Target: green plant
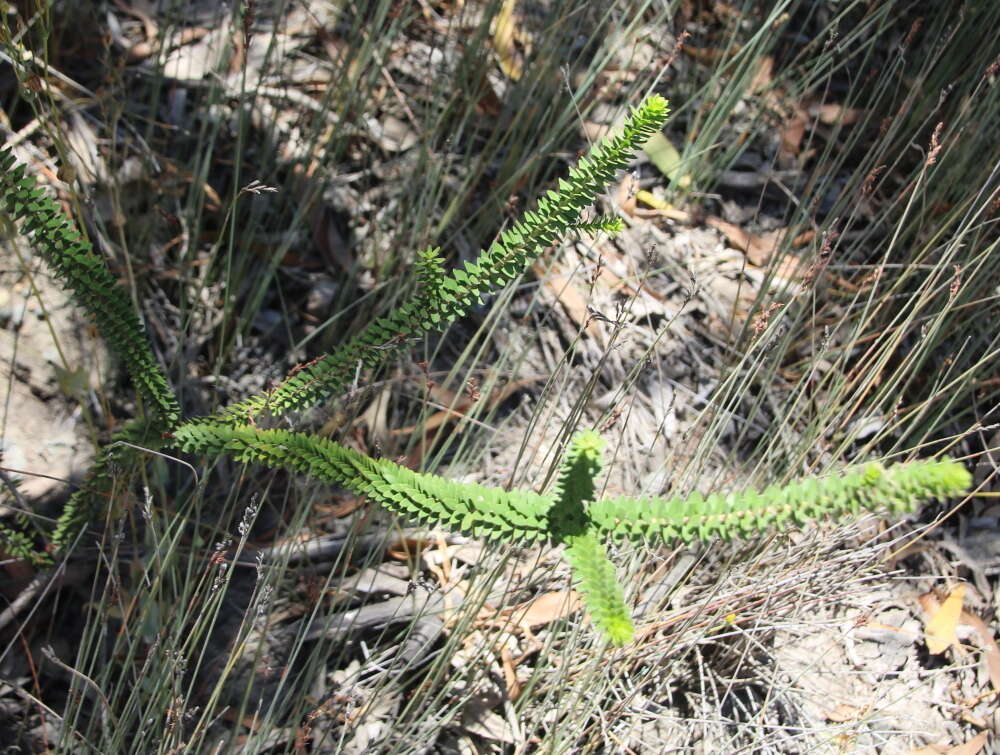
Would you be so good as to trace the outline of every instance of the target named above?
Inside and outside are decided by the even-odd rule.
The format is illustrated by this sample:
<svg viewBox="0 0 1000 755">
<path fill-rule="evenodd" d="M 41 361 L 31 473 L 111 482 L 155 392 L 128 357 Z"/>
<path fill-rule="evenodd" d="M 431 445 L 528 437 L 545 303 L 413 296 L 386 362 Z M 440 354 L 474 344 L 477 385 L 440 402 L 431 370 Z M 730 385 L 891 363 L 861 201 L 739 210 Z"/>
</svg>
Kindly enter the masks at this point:
<svg viewBox="0 0 1000 755">
<path fill-rule="evenodd" d="M 634 632 L 621 589 L 601 540 L 602 536 L 691 540 L 753 533 L 784 524 L 882 506 L 901 511 L 923 498 L 955 495 L 971 483 L 967 471 L 955 462 L 919 462 L 884 470 L 875 463 L 836 478 L 814 479 L 757 493 L 699 496 L 688 499 L 596 500 L 595 479 L 601 464 L 601 439 L 593 432 L 579 433 L 571 443 L 554 489 L 546 495 L 453 482 L 433 475 L 420 474 L 383 459 L 374 459 L 321 437 L 256 426 L 266 416 L 307 408 L 345 388 L 361 368 L 375 368 L 409 339 L 441 328 L 465 314 L 483 295 L 515 279 L 536 255 L 572 231 L 619 230 L 620 221 L 603 218 L 582 224 L 578 217 L 653 133 L 662 128 L 667 116 L 667 101 L 653 95 L 632 112 L 621 133 L 600 143 L 528 213 L 475 260 L 446 274 L 443 259 L 433 250 L 422 254 L 416 266 L 417 291 L 408 300 L 330 354 L 296 370 L 274 390 L 237 403 L 209 417 L 181 421 L 180 408 L 149 349 L 136 314 L 100 258 L 7 151 L 0 152 L 0 190 L 9 213 L 23 222 L 37 248 L 90 314 L 131 375 L 145 404 L 150 407 L 149 418 L 129 424 L 100 456 L 84 488 L 71 499 L 52 539 L 55 546 L 66 546 L 99 514 L 115 483 L 112 467 L 135 459 L 130 443 L 212 456 L 226 454 L 239 461 L 286 467 L 347 487 L 402 515 L 475 535 L 510 541 L 550 541 L 563 544 L 595 623 L 616 646 L 628 642 Z"/>
</svg>

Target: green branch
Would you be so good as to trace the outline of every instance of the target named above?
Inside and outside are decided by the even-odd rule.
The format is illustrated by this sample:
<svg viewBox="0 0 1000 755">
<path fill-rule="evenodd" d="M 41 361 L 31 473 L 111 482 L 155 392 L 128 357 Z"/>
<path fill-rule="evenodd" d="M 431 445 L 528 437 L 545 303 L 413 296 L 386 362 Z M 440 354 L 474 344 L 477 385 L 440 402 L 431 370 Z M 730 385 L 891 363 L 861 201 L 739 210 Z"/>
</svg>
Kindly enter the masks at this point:
<svg viewBox="0 0 1000 755">
<path fill-rule="evenodd" d="M 371 368 L 381 364 L 389 353 L 400 348 L 406 339 L 441 330 L 466 313 L 487 294 L 517 278 L 542 250 L 561 241 L 574 228 L 620 230 L 620 221 L 603 219 L 589 224 L 578 224 L 580 214 L 611 183 L 653 133 L 658 133 L 667 119 L 667 101 L 655 94 L 631 111 L 619 135 L 606 138 L 589 152 L 559 185 L 539 199 L 536 209 L 503 233 L 478 258 L 447 274 L 435 249 L 420 254 L 416 267 L 420 289 L 416 295 L 397 309 L 371 323 L 366 329 L 330 354 L 289 375 L 274 391 L 249 398 L 223 410 L 216 420 L 243 424 L 263 412 L 277 415 L 310 407 L 344 389 L 353 380 L 358 364 Z"/>
<path fill-rule="evenodd" d="M 418 473 L 384 459 L 377 460 L 318 436 L 281 430 L 264 430 L 249 426 L 230 426 L 217 423 L 188 423 L 173 433 L 173 445 L 181 450 L 202 455 L 227 455 L 237 460 L 291 469 L 342 486 L 367 497 L 394 512 L 412 519 L 476 536 L 515 541 L 543 540 L 548 536 L 546 515 L 548 501 L 535 493 L 511 492 L 479 485 L 459 483 L 432 475 Z"/>
<path fill-rule="evenodd" d="M 958 495 L 970 488 L 971 476 L 961 464 L 951 461 L 918 461 L 885 468 L 874 462 L 827 478 L 809 478 L 781 486 L 772 486 L 760 492 L 701 495 L 696 493 L 685 499 L 646 498 L 642 499 L 617 498 L 598 502 L 588 510 L 595 527 L 616 538 L 689 541 L 744 536 L 786 527 L 790 523 L 801 525 L 825 516 L 843 516 L 865 510 L 886 509 L 893 512 L 910 511 L 921 501 Z"/>
<path fill-rule="evenodd" d="M 602 467 L 603 441 L 595 432 L 587 431 L 576 435 L 568 450 L 553 494 L 555 499 L 549 511 L 549 530 L 554 541 L 566 544 L 565 557 L 578 581 L 584 603 L 595 624 L 614 645 L 621 646 L 632 640 L 634 629 L 614 567 L 608 557 L 589 512 L 589 506 L 595 499 L 595 481 Z"/>
<path fill-rule="evenodd" d="M 126 292 L 113 279 L 104 260 L 94 252 L 90 242 L 80 235 L 55 202 L 25 172 L 7 148 L 0 150 L 0 197 L 12 218 L 23 220 L 23 229 L 31 235 L 33 245 L 73 295 L 73 301 L 84 308 L 112 349 L 125 365 L 137 389 L 165 429 L 174 428 L 180 417 L 179 405 L 150 347 L 142 325 Z"/>
</svg>

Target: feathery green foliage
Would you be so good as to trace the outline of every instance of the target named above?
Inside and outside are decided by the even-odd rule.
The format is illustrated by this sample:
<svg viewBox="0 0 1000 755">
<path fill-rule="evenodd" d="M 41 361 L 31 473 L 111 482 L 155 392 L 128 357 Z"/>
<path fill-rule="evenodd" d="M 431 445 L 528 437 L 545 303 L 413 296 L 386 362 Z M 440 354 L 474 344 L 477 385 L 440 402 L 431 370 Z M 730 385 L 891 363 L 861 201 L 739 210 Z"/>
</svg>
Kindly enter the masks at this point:
<svg viewBox="0 0 1000 755">
<path fill-rule="evenodd" d="M 432 475 L 417 473 L 385 459 L 375 459 L 321 437 L 281 430 L 266 430 L 248 426 L 231 426 L 211 422 L 185 424 L 173 434 L 173 445 L 187 452 L 209 455 L 226 454 L 240 461 L 258 463 L 273 467 L 286 467 L 347 488 L 409 518 L 478 536 L 515 541 L 541 540 L 548 537 L 546 513 L 548 500 L 534 493 L 518 491 L 509 492 L 476 484 L 456 482 Z"/>
<path fill-rule="evenodd" d="M 89 241 L 82 237 L 57 205 L 14 158 L 8 148 L 0 149 L 0 196 L 7 210 L 13 218 L 23 220 L 23 229 L 31 234 L 34 246 L 72 292 L 76 303 L 84 307 L 114 351 L 126 366 L 138 390 L 165 430 L 174 427 L 180 418 L 179 405 L 151 350 L 142 325 L 127 294 L 113 279 L 104 260 L 95 253 Z"/>
<path fill-rule="evenodd" d="M 113 499 L 114 486 L 117 479 L 128 479 L 127 466 L 135 463 L 136 450 L 123 443 L 149 447 L 161 445 L 161 433 L 157 421 L 142 419 L 136 419 L 127 423 L 111 437 L 111 441 L 100 450 L 80 488 L 70 498 L 65 505 L 51 537 L 52 544 L 60 551 L 67 546 L 90 524 L 100 519 Z"/>
<path fill-rule="evenodd" d="M 621 646 L 632 640 L 634 629 L 614 567 L 608 558 L 604 545 L 599 538 L 585 505 L 595 500 L 595 480 L 602 467 L 603 440 L 594 431 L 584 431 L 575 436 L 568 450 L 554 492 L 555 500 L 549 511 L 549 529 L 555 542 L 566 543 L 565 556 L 579 582 L 579 588 L 588 611 L 598 627 L 614 645 Z"/>
<path fill-rule="evenodd" d="M 575 437 L 553 495 L 544 496 L 526 491 L 508 491 L 472 483 L 458 483 L 435 475 L 418 473 L 387 459 L 375 459 L 318 436 L 283 430 L 263 429 L 247 425 L 229 426 L 214 422 L 190 422 L 173 433 L 171 445 L 186 452 L 212 456 L 225 454 L 244 462 L 291 469 L 342 486 L 374 500 L 396 513 L 472 535 L 507 541 L 563 540 L 591 528 L 604 535 L 635 539 L 691 541 L 754 534 L 787 525 L 883 508 L 896 512 L 909 511 L 920 501 L 957 495 L 969 488 L 972 478 L 962 465 L 953 461 L 915 461 L 886 468 L 874 463 L 827 478 L 809 478 L 783 486 L 772 486 L 761 492 L 744 492 L 691 497 L 593 500 L 593 477 L 600 471 L 600 437 L 589 431 Z"/>
<path fill-rule="evenodd" d="M 466 313 L 489 292 L 514 280 L 541 251 L 563 239 L 571 230 L 620 230 L 620 221 L 601 218 L 591 223 L 579 223 L 579 216 L 614 179 L 617 171 L 623 169 L 651 135 L 662 128 L 669 112 L 666 100 L 654 94 L 632 111 L 620 134 L 602 140 L 558 184 L 558 191 L 550 190 L 538 200 L 537 208 L 504 232 L 476 259 L 446 274 L 435 249 L 425 252 L 419 259 L 416 273 L 421 287 L 415 296 L 385 317 L 379 318 L 333 353 L 295 372 L 272 392 L 250 398 L 224 409 L 220 418 L 230 422 L 242 423 L 264 411 L 275 415 L 312 406 L 349 385 L 359 363 L 369 368 L 380 364 L 390 352 L 400 349 L 405 339 L 441 329 Z"/>
<path fill-rule="evenodd" d="M 418 290 L 413 297 L 329 355 L 294 372 L 276 390 L 240 402 L 213 416 L 179 423 L 179 408 L 145 341 L 137 316 L 101 261 L 49 198 L 39 191 L 7 152 L 0 153 L 0 194 L 13 216 L 24 219 L 33 241 L 85 307 L 128 366 L 141 393 L 155 409 L 156 418 L 130 423 L 115 439 L 154 446 L 168 446 L 205 456 L 228 455 L 239 461 L 284 467 L 344 486 L 398 514 L 430 524 L 506 542 L 550 542 L 562 544 L 594 622 L 614 645 L 626 644 L 635 632 L 613 566 L 606 556 L 602 537 L 694 540 L 754 533 L 786 524 L 884 506 L 898 512 L 925 498 L 959 494 L 971 484 L 968 472 L 955 462 L 921 462 L 884 469 L 874 463 L 840 477 L 808 480 L 764 491 L 682 499 L 595 500 L 595 479 L 601 468 L 602 440 L 592 431 L 574 437 L 551 495 L 457 482 L 413 471 L 384 459 L 374 459 L 321 437 L 245 424 L 263 411 L 279 414 L 310 406 L 345 387 L 361 366 L 376 367 L 406 339 L 440 329 L 463 315 L 488 292 L 515 279 L 535 256 L 573 230 L 617 230 L 620 222 L 604 218 L 580 223 L 578 217 L 667 118 L 666 100 L 654 95 L 633 110 L 620 135 L 602 141 L 526 215 L 472 262 L 448 273 L 436 249 L 422 253 L 414 267 Z M 62 548 L 100 515 L 106 500 L 114 495 L 115 469 L 134 455 L 127 446 L 111 444 L 101 452 L 84 489 L 72 498 L 52 538 Z"/>
<path fill-rule="evenodd" d="M 588 510 L 596 528 L 615 537 L 690 541 L 737 537 L 785 527 L 790 523 L 800 524 L 828 515 L 838 516 L 882 508 L 895 512 L 911 510 L 916 502 L 960 494 L 970 487 L 972 479 L 965 467 L 955 461 L 916 461 L 887 468 L 871 463 L 828 478 L 809 478 L 781 486 L 772 486 L 761 492 L 701 495 L 696 493 L 686 499 L 620 498 L 598 501 Z"/>
<path fill-rule="evenodd" d="M 10 527 L 0 524 L 0 549 L 7 558 L 21 559 L 36 566 L 46 564 L 48 560 L 47 554 L 37 551 L 31 537 L 25 533 L 26 523 L 20 515 L 15 527 Z"/>
</svg>

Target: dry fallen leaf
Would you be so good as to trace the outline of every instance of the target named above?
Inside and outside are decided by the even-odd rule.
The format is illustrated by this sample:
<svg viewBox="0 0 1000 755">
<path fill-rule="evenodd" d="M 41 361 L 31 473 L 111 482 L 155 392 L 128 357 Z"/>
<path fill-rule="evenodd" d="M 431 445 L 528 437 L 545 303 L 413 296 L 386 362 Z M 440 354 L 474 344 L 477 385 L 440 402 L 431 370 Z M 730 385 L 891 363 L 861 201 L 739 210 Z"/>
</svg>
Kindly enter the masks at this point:
<svg viewBox="0 0 1000 755">
<path fill-rule="evenodd" d="M 819 120 L 826 125 L 830 125 L 839 122 L 845 125 L 853 124 L 859 120 L 864 111 L 854 108 L 845 108 L 838 104 L 827 104 L 819 106 L 818 111 Z"/>
<path fill-rule="evenodd" d="M 997 644 L 987 624 L 978 616 L 967 611 L 963 610 L 960 616 L 960 623 L 973 629 L 978 639 L 978 643 L 983 650 L 989 677 L 994 690 L 1000 691 L 1000 648 Z"/>
<path fill-rule="evenodd" d="M 543 281 L 543 285 L 553 293 L 565 309 L 567 313 L 578 327 L 584 327 L 588 335 L 594 339 L 599 339 L 601 335 L 601 329 L 598 322 L 590 318 L 587 309 L 587 302 L 573 281 L 573 276 L 554 267 L 548 274 L 540 264 L 536 264 L 532 267 L 536 275 Z"/>
<path fill-rule="evenodd" d="M 836 723 L 841 723 L 859 720 L 866 711 L 857 707 L 841 703 L 833 709 L 826 712 L 825 716 L 827 720 Z"/>
<path fill-rule="evenodd" d="M 786 229 L 778 229 L 759 235 L 750 233 L 736 225 L 725 221 L 717 217 L 711 216 L 705 219 L 706 224 L 720 231 L 726 238 L 732 247 L 746 254 L 748 260 L 759 267 L 764 267 L 783 239 Z"/>
<path fill-rule="evenodd" d="M 580 600 L 577 592 L 571 590 L 546 593 L 525 603 L 510 609 L 509 614 L 513 624 L 531 629 L 548 624 L 561 619 L 575 612 L 580 607 Z"/>
<path fill-rule="evenodd" d="M 493 36 L 493 45 L 498 57 L 500 66 L 504 73 L 512 80 L 519 80 L 523 72 L 514 41 L 515 35 L 514 12 L 517 0 L 505 0 L 494 21 Z"/>
<path fill-rule="evenodd" d="M 907 751 L 906 755 L 978 755 L 982 750 L 988 741 L 988 732 L 983 731 L 962 744 L 951 747 L 944 745 L 933 744 Z"/>
<path fill-rule="evenodd" d="M 486 739 L 512 745 L 516 743 L 510 723 L 498 713 L 477 707 L 470 711 L 471 705 L 467 704 L 466 709 L 463 713 L 463 728 L 470 733 Z"/>
<path fill-rule="evenodd" d="M 506 647 L 501 647 L 501 666 L 508 698 L 513 702 L 516 702 L 522 691 L 522 686 L 517 677 L 516 672 L 516 665 L 511 654 L 510 649 Z"/>
<path fill-rule="evenodd" d="M 761 268 L 767 267 L 777 249 L 782 245 L 787 229 L 776 229 L 760 235 L 750 233 L 735 225 L 713 216 L 705 219 L 706 224 L 720 231 L 727 239 L 732 247 L 744 253 L 751 264 Z M 784 281 L 793 282 L 801 278 L 805 274 L 800 268 L 800 261 L 796 256 L 789 254 L 782 254 L 774 271 L 775 277 Z M 793 239 L 789 246 L 797 248 L 811 241 L 815 235 L 811 230 L 800 234 Z"/>
<path fill-rule="evenodd" d="M 988 741 L 988 732 L 984 731 L 978 734 L 964 743 L 951 748 L 946 751 L 946 755 L 976 755 L 982 751 Z"/>
<path fill-rule="evenodd" d="M 807 120 L 807 113 L 800 107 L 796 107 L 793 116 L 782 124 L 780 131 L 779 163 L 782 167 L 789 168 L 793 166 L 801 150 L 801 145 L 806 132 Z"/>
<path fill-rule="evenodd" d="M 773 83 L 773 73 L 774 61 L 773 56 L 766 55 L 760 58 L 757 69 L 748 86 L 746 94 L 749 95 L 762 92 L 770 88 Z"/>
<path fill-rule="evenodd" d="M 431 540 L 422 538 L 402 537 L 387 546 L 385 551 L 387 556 L 396 560 L 408 562 L 419 556 L 424 550 L 432 547 L 436 544 Z"/>
<path fill-rule="evenodd" d="M 950 647 L 958 645 L 956 629 L 962 610 L 962 604 L 966 585 L 960 584 L 954 588 L 943 602 L 939 603 L 933 592 L 920 596 L 919 600 L 928 618 L 925 627 L 925 639 L 929 652 L 935 655 L 943 653 Z"/>
</svg>

